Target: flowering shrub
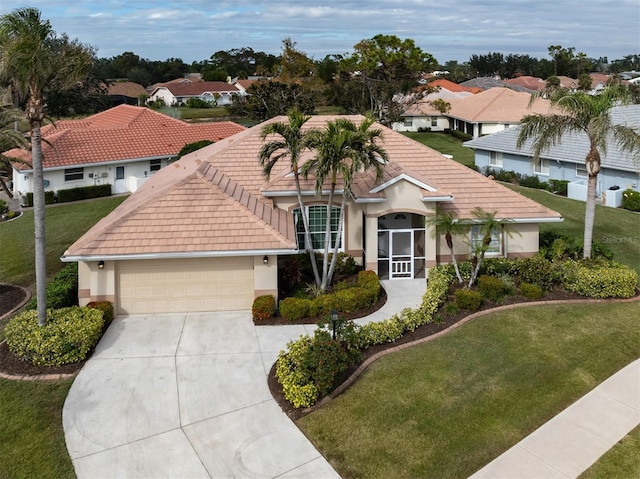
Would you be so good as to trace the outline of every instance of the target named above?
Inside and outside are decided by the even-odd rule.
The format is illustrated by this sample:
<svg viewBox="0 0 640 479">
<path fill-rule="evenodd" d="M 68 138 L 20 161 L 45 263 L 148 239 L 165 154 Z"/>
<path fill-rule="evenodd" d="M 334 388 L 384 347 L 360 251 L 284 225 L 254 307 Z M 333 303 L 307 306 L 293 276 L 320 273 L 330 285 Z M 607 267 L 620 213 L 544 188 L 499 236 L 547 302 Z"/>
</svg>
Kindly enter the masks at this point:
<svg viewBox="0 0 640 479">
<path fill-rule="evenodd" d="M 57 366 L 80 361 L 84 359 L 89 351 L 98 343 L 103 327 L 103 312 L 97 309 L 76 306 L 55 310 L 47 310 L 47 324 L 43 326 L 38 326 L 37 311 L 30 310 L 16 316 L 10 321 L 5 329 L 5 335 L 8 347 L 15 354 L 35 365 Z"/>
<path fill-rule="evenodd" d="M 274 316 L 275 312 L 275 300 L 274 296 L 270 295 L 263 295 L 255 298 L 252 307 L 252 316 L 254 321 L 263 321 L 268 319 Z"/>
</svg>

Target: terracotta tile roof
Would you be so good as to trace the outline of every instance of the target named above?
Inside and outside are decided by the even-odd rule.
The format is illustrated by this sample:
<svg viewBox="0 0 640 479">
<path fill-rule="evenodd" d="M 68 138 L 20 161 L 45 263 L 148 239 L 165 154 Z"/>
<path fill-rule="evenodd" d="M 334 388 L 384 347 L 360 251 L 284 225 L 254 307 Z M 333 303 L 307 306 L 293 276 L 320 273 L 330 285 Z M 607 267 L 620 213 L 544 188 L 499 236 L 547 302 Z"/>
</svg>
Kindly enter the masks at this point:
<svg viewBox="0 0 640 479">
<path fill-rule="evenodd" d="M 271 195 L 276 191 L 294 195 L 294 182 L 286 158 L 274 167 L 270 181 L 266 183 L 258 163 L 258 153 L 264 142 L 259 138 L 263 123 L 197 151 L 158 172 L 118 208 L 100 222 L 65 252 L 65 256 L 91 256 L 174 253 L 223 253 L 251 250 L 290 250 L 296 248 L 292 214 L 272 207 Z M 389 156 L 382 182 L 376 182 L 372 173 L 359 173 L 354 180 L 353 195 L 356 200 L 385 200 L 385 190 L 371 191 L 378 186 L 404 175 L 416 180 L 423 196 L 453 196 L 453 202 L 442 202 L 443 208 L 455 211 L 460 218 L 471 218 L 471 211 L 478 206 L 490 212 L 497 212 L 497 217 L 536 221 L 541 218 L 554 219 L 560 215 L 409 138 L 381 125 L 374 126 L 383 130 L 383 145 Z M 305 124 L 305 128 L 320 128 L 337 116 L 314 116 Z M 313 194 L 313 177 L 301 185 Z M 269 122 L 286 121 L 286 117 L 275 117 Z M 349 116 L 356 122 L 362 121 L 362 116 Z M 301 160 L 302 164 L 312 156 L 308 153 Z"/>
<path fill-rule="evenodd" d="M 448 102 L 455 99 L 461 99 L 473 95 L 473 94 L 467 91 L 453 92 L 445 88 L 441 88 L 437 91 L 429 94 L 419 101 L 410 105 L 402 115 L 403 116 L 427 115 L 438 116 L 442 116 L 442 113 L 436 109 L 431 104 L 432 100 L 442 99 Z"/>
<path fill-rule="evenodd" d="M 478 87 L 471 87 L 458 84 L 455 83 L 446 79 L 437 79 L 428 83 L 428 86 L 433 87 L 438 87 L 443 88 L 452 92 L 463 92 L 478 93 L 484 90 Z"/>
<path fill-rule="evenodd" d="M 60 121 L 54 125 L 48 125 L 42 128 L 42 136 L 48 143 L 43 142 L 44 169 L 106 162 L 156 157 L 168 157 L 176 155 L 185 144 L 205 139 L 217 141 L 244 130 L 246 128 L 233 122 L 188 123 L 175 119 L 150 109 L 128 105 L 120 105 L 82 120 L 72 120 Z M 14 149 L 4 153 L 8 156 L 20 158 L 30 161 L 29 153 L 19 149 Z M 31 168 L 16 164 L 16 168 L 23 170 Z"/>
<path fill-rule="evenodd" d="M 515 78 L 504 80 L 505 83 L 509 85 L 518 85 L 527 89 L 533 92 L 540 91 L 544 89 L 546 85 L 546 81 L 538 77 L 528 76 L 524 75 Z"/>
<path fill-rule="evenodd" d="M 531 97 L 530 93 L 519 92 L 503 87 L 495 87 L 463 99 L 451 101 L 451 109 L 447 116 L 471 122 L 494 122 L 519 123 L 525 115 L 537 113 L 542 114 L 548 114 L 553 112 L 550 101 L 538 97 L 533 104 L 529 104 Z"/>
<path fill-rule="evenodd" d="M 295 233 L 292 216 L 281 210 L 269 206 L 211 164 L 200 159 L 201 151 L 188 156 L 160 171 L 113 212 L 104 218 L 65 252 L 65 256 L 96 255 L 100 256 L 142 254 L 200 253 L 204 252 L 235 253 L 245 251 L 296 250 Z"/>
</svg>

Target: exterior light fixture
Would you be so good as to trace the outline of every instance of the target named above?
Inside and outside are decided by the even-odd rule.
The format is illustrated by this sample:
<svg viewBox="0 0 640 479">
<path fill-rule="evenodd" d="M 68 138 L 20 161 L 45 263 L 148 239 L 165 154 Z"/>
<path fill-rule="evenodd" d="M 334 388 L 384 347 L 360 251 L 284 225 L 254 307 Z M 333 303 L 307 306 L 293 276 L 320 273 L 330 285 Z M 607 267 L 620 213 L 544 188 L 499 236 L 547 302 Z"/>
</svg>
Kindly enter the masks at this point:
<svg viewBox="0 0 640 479">
<path fill-rule="evenodd" d="M 265 265 L 268 264 L 269 260 L 268 256 L 266 254 L 263 258 L 263 262 Z"/>
<path fill-rule="evenodd" d="M 331 310 L 330 315 L 330 319 L 332 327 L 332 339 L 335 340 L 336 338 L 336 326 L 339 320 L 338 314 L 338 310 Z"/>
<path fill-rule="evenodd" d="M 98 267 L 100 270 L 104 269 L 105 265 L 104 260 L 103 262 L 102 260 L 98 262 Z"/>
</svg>

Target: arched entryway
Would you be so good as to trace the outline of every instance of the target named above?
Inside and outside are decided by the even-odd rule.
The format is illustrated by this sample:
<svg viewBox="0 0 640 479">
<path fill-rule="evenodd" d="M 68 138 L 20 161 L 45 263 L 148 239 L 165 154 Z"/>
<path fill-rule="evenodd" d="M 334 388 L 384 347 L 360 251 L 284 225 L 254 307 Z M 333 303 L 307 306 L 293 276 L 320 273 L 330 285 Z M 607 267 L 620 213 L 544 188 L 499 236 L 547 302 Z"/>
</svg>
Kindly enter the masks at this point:
<svg viewBox="0 0 640 479">
<path fill-rule="evenodd" d="M 424 216 L 416 214 L 403 212 L 395 212 L 378 217 L 378 274 L 381 279 L 402 279 L 425 278 L 426 238 Z"/>
</svg>

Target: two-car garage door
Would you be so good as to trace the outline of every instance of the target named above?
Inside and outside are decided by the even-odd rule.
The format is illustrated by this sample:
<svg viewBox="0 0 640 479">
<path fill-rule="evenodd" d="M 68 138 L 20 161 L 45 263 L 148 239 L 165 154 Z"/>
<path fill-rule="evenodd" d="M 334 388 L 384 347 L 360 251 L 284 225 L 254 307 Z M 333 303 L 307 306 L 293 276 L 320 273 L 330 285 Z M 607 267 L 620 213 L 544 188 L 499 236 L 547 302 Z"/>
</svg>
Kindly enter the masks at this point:
<svg viewBox="0 0 640 479">
<path fill-rule="evenodd" d="M 119 261 L 117 267 L 116 294 L 119 314 L 210 311 L 250 309 L 254 298 L 253 257 L 233 258 L 210 258 Z"/>
</svg>

